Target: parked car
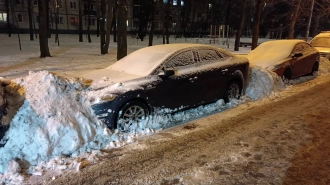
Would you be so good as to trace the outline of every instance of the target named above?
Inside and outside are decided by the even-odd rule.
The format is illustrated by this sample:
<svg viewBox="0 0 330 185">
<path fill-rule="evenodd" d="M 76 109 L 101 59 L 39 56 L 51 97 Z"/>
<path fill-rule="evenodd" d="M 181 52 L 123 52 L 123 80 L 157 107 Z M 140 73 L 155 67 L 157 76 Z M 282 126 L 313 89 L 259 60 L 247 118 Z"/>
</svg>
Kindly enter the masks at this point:
<svg viewBox="0 0 330 185">
<path fill-rule="evenodd" d="M 290 39 L 292 40 L 277 40 L 269 41 L 262 43 L 256 48 L 250 52 L 247 56 L 251 65 L 256 65 L 274 72 L 279 76 L 285 79 L 290 79 L 299 77 L 304 75 L 311 74 L 318 71 L 320 58 L 319 52 L 312 46 L 308 43 L 302 40 Z"/>
<path fill-rule="evenodd" d="M 323 32 L 315 36 L 310 42 L 310 44 L 316 48 L 319 52 L 321 56 L 326 58 L 329 59 L 330 59 L 330 31 L 326 31 L 328 32 Z"/>
<path fill-rule="evenodd" d="M 130 54 L 107 68 L 93 72 L 84 76 L 87 79 L 92 79 L 96 85 L 90 87 L 96 91 L 101 91 L 106 89 L 107 93 L 100 98 L 96 102 L 92 102 L 92 108 L 97 116 L 101 120 L 110 128 L 117 128 L 123 131 L 129 131 L 132 121 L 140 121 L 158 108 L 163 109 L 170 109 L 171 112 L 213 102 L 219 99 L 223 99 L 227 102 L 232 98 L 238 99 L 244 90 L 245 83 L 247 76 L 249 63 L 246 57 L 238 57 L 222 49 L 208 45 L 194 44 L 167 44 L 147 47 L 138 50 Z M 111 83 L 104 86 L 103 80 L 111 79 Z"/>
</svg>

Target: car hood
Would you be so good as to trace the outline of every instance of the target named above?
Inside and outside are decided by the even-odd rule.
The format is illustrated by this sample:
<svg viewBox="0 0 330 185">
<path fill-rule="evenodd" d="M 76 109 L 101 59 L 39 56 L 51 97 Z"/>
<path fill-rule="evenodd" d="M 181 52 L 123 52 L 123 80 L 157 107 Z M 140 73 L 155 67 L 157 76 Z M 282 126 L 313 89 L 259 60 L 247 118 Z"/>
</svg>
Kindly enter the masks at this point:
<svg viewBox="0 0 330 185">
<path fill-rule="evenodd" d="M 328 47 L 313 47 L 316 49 L 320 52 L 323 53 L 330 53 L 330 48 Z"/>
<path fill-rule="evenodd" d="M 105 69 L 98 70 L 85 74 L 87 75 L 83 75 L 83 79 L 84 77 L 90 83 L 90 87 L 93 89 L 98 89 L 117 83 L 123 83 L 123 82 L 135 79 L 141 78 L 143 76 L 139 76 L 126 73 L 118 71 L 112 70 L 107 68 Z"/>
</svg>

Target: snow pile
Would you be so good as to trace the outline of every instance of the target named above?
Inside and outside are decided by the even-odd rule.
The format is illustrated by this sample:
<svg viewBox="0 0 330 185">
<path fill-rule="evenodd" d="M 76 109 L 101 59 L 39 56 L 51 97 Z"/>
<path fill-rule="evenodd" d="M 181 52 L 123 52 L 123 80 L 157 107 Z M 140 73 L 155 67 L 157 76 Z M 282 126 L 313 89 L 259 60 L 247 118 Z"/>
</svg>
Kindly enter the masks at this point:
<svg viewBox="0 0 330 185">
<path fill-rule="evenodd" d="M 280 90 L 285 88 L 285 85 L 282 80 L 278 75 L 271 71 L 262 68 L 257 66 L 251 66 L 250 71 L 249 79 L 247 80 L 248 82 L 248 87 L 247 85 L 245 96 L 253 100 L 257 100 L 262 99 L 266 97 L 274 96 L 276 95 L 275 93 Z"/>
<path fill-rule="evenodd" d="M 319 69 L 318 74 L 319 75 L 329 75 L 330 73 L 330 62 L 327 58 L 323 57 L 320 57 Z"/>
<path fill-rule="evenodd" d="M 29 165 L 35 165 L 42 161 L 46 161 L 55 156 L 70 155 L 74 155 L 94 149 L 100 149 L 105 147 L 111 139 L 111 131 L 107 131 L 103 124 L 99 123 L 92 113 L 88 101 L 81 95 L 84 88 L 78 81 L 71 81 L 47 72 L 44 71 L 36 73 L 32 73 L 24 79 L 17 79 L 18 84 L 24 87 L 26 100 L 13 119 L 4 139 L 8 140 L 5 146 L 0 149 L 0 172 L 3 173 L 7 170 L 7 165 L 10 160 L 17 159 Z"/>
</svg>

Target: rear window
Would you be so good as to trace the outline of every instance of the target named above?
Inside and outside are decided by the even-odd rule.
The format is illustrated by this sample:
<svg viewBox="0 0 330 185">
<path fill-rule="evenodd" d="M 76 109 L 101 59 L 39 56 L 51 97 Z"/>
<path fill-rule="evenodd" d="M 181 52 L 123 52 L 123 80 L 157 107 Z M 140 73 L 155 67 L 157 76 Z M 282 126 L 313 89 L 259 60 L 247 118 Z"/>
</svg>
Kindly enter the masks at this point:
<svg viewBox="0 0 330 185">
<path fill-rule="evenodd" d="M 311 42 L 310 44 L 315 47 L 330 47 L 330 37 L 315 37 Z"/>
</svg>

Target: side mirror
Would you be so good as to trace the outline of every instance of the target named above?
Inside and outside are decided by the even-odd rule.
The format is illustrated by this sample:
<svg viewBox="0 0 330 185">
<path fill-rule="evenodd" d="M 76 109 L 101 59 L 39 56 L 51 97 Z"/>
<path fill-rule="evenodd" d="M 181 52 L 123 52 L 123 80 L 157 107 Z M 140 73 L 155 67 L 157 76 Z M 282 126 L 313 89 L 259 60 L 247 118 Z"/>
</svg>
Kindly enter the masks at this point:
<svg viewBox="0 0 330 185">
<path fill-rule="evenodd" d="M 292 58 L 295 58 L 303 56 L 303 54 L 301 53 L 296 53 L 292 55 Z"/>
<path fill-rule="evenodd" d="M 164 70 L 164 72 L 161 72 L 163 73 L 158 75 L 162 78 L 167 78 L 171 76 L 175 75 L 175 70 L 173 69 L 165 69 L 167 70 Z"/>
<path fill-rule="evenodd" d="M 175 75 L 175 70 L 173 69 L 168 69 L 166 70 L 165 70 L 164 74 L 167 78 L 168 77 Z"/>
</svg>

